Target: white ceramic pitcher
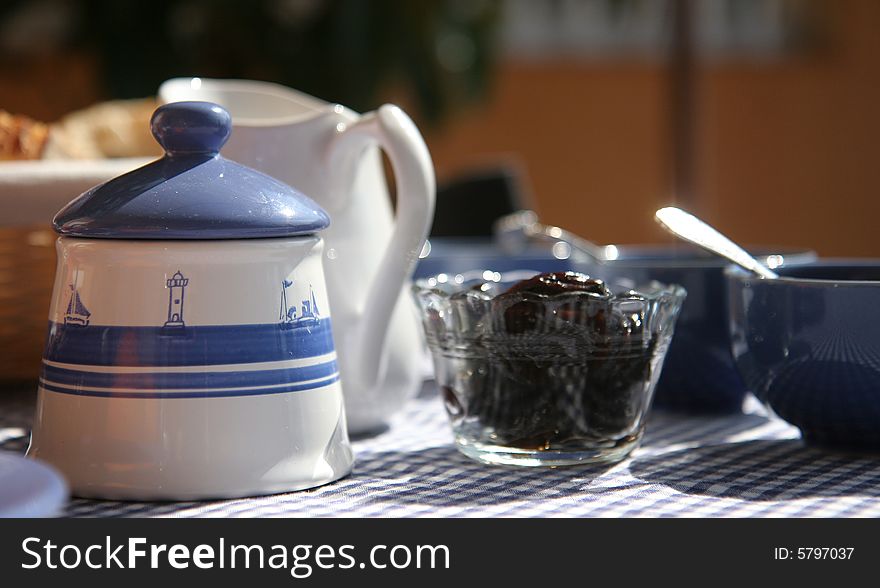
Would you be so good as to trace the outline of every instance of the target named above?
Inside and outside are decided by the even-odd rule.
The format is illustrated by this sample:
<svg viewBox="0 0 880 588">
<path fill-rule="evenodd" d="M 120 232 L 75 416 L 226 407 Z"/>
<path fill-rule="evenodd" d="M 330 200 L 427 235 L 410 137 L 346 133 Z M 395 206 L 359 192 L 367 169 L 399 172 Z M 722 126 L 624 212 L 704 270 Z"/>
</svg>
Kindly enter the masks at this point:
<svg viewBox="0 0 880 588">
<path fill-rule="evenodd" d="M 415 392 L 420 384 L 421 332 L 407 285 L 432 222 L 435 196 L 435 177 L 428 149 L 411 119 L 396 106 L 386 105 L 365 116 L 273 83 L 180 77 L 164 82 L 158 91 L 161 102 L 203 100 L 220 104 L 232 114 L 234 132 L 224 150 L 225 156 L 275 177 L 308 194 L 329 213 L 333 223 L 323 234 L 326 245 L 324 266 L 350 432 L 357 433 L 377 428 Z M 395 175 L 397 188 L 397 211 L 394 219 L 379 150 L 387 154 Z"/>
</svg>

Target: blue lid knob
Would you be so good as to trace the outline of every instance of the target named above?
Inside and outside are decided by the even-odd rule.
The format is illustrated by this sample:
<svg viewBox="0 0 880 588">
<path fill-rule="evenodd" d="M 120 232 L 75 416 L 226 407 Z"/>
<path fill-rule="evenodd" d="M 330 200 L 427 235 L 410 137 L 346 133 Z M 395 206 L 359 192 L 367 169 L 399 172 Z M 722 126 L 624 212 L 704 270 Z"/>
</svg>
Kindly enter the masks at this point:
<svg viewBox="0 0 880 588">
<path fill-rule="evenodd" d="M 318 204 L 293 188 L 257 171 L 220 156 L 218 152 L 230 135 L 231 117 L 222 107 L 207 102 L 179 102 L 165 105 L 156 110 L 151 121 L 151 129 L 156 139 L 165 149 L 166 155 L 142 167 L 94 187 L 75 199 L 53 218 L 54 227 L 61 234 L 85 238 L 193 240 L 291 237 L 315 234 L 329 225 L 329 216 Z"/>
<path fill-rule="evenodd" d="M 219 105 L 209 102 L 190 101 L 169 103 L 158 108 L 152 116 L 150 125 L 153 136 L 169 155 L 184 154 L 217 154 L 231 134 L 231 115 Z"/>
</svg>

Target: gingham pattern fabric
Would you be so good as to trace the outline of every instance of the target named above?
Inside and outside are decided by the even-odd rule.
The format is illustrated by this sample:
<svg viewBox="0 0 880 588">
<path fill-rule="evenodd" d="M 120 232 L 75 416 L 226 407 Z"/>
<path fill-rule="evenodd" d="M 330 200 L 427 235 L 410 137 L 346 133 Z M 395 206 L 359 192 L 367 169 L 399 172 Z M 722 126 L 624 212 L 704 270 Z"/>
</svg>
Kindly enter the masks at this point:
<svg viewBox="0 0 880 588">
<path fill-rule="evenodd" d="M 744 415 L 689 417 L 656 411 L 650 417 L 644 443 L 630 458 L 614 466 L 546 469 L 487 466 L 471 461 L 456 451 L 442 405 L 431 384 L 379 435 L 353 441 L 358 460 L 352 475 L 335 483 L 309 491 L 255 498 L 206 502 L 132 503 L 73 499 L 67 507 L 67 516 L 89 517 L 595 517 L 880 517 L 880 456 L 840 453 L 804 447 L 795 428 L 767 415 L 756 403 L 748 404 Z M 0 446 L 1 449 L 25 451 L 32 406 L 17 396 L 0 393 Z"/>
</svg>

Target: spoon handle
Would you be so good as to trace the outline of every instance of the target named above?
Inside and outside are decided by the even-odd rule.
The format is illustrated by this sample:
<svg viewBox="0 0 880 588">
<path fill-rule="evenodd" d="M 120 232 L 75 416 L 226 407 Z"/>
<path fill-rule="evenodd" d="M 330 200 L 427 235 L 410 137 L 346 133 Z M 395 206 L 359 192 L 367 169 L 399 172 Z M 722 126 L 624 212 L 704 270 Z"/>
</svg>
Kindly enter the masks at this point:
<svg viewBox="0 0 880 588">
<path fill-rule="evenodd" d="M 727 259 L 740 266 L 764 278 L 775 279 L 778 275 L 761 264 L 739 246 L 712 227 L 696 217 L 676 207 L 666 207 L 658 210 L 655 214 L 656 221 L 669 231 L 679 237 Z"/>
<path fill-rule="evenodd" d="M 493 230 L 496 240 L 513 252 L 519 252 L 528 244 L 529 240 L 549 241 L 553 243 L 564 243 L 588 257 L 591 261 L 601 264 L 611 261 L 608 254 L 608 246 L 601 246 L 582 238 L 567 230 L 554 226 L 544 225 L 539 221 L 536 213 L 530 210 L 521 210 L 501 217 L 494 223 Z"/>
</svg>

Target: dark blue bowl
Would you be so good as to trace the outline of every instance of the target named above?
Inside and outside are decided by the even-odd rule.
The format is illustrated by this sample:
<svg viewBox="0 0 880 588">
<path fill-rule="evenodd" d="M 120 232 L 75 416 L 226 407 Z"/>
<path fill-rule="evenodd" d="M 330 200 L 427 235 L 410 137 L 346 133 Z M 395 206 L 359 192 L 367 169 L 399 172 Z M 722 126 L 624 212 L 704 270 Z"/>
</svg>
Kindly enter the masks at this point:
<svg viewBox="0 0 880 588">
<path fill-rule="evenodd" d="M 586 273 L 615 281 L 628 279 L 637 284 L 651 280 L 683 286 L 688 294 L 677 323 L 676 329 L 656 391 L 655 406 L 695 413 L 727 413 L 740 411 L 748 389 L 739 374 L 731 355 L 727 319 L 727 300 L 724 276 L 726 261 L 686 244 L 618 247 L 618 259 L 610 263 L 582 269 Z M 795 266 L 811 263 L 817 258 L 814 252 L 781 248 L 751 248 L 752 254 L 772 266 Z"/>
<path fill-rule="evenodd" d="M 844 448 L 880 450 L 880 260 L 824 260 L 814 265 L 781 269 L 778 281 L 755 278 L 736 268 L 727 269 L 732 351 L 743 379 L 756 396 L 781 418 L 800 428 L 805 441 L 812 444 Z"/>
</svg>

